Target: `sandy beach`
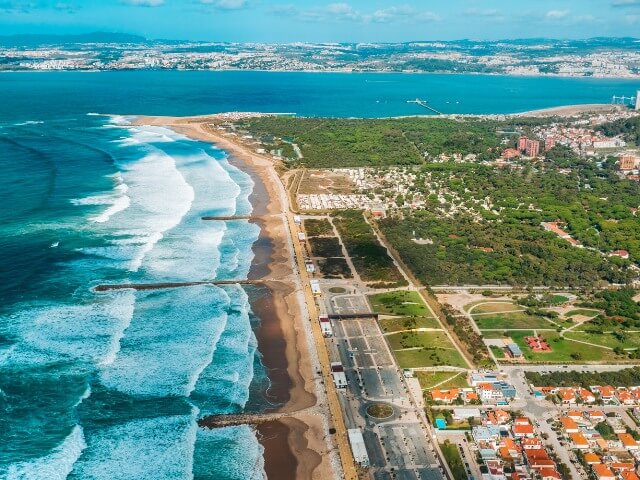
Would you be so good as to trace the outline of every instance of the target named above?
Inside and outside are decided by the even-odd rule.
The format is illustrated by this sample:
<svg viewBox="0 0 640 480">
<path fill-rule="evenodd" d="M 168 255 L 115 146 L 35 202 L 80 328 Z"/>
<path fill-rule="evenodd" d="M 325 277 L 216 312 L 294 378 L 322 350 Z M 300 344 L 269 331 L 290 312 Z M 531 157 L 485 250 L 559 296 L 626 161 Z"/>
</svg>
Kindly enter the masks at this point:
<svg viewBox="0 0 640 480">
<path fill-rule="evenodd" d="M 135 124 L 164 126 L 191 138 L 212 143 L 229 154 L 229 162 L 252 176 L 255 186 L 250 198 L 256 223 L 261 227 L 260 237 L 253 247 L 254 257 L 249 275 L 250 280 L 268 279 L 269 283 L 256 287 L 261 291 L 252 302 L 252 309 L 261 320 L 261 326 L 256 332 L 259 350 L 272 386 L 264 394 L 268 401 L 276 406 L 269 412 L 283 412 L 286 417 L 260 424 L 255 428 L 265 451 L 265 469 L 269 478 L 278 479 L 297 478 L 301 479 L 330 478 L 334 476 L 328 459 L 324 420 L 313 407 L 317 404 L 316 388 L 312 362 L 309 351 L 301 305 L 296 291 L 290 240 L 283 215 L 287 208 L 287 200 L 284 194 L 273 162 L 224 136 L 208 124 L 211 117 L 136 117 Z"/>
</svg>

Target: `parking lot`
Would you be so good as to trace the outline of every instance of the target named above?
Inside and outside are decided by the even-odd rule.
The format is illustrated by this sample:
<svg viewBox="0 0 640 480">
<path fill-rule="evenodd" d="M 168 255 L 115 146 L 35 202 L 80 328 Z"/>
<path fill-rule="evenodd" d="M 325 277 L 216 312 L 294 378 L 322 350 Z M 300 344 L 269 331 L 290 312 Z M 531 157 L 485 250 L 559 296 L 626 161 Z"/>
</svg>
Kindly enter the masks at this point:
<svg viewBox="0 0 640 480">
<path fill-rule="evenodd" d="M 347 388 L 339 394 L 348 428 L 358 428 L 362 430 L 371 466 L 372 477 L 377 480 L 397 479 L 416 480 L 420 479 L 437 480 L 444 478 L 427 433 L 409 399 L 402 373 L 397 369 L 378 324 L 374 318 L 332 320 L 334 336 L 327 340 L 332 361 L 339 361 L 343 364 L 348 383 Z M 379 422 L 367 415 L 366 408 L 372 402 L 384 402 L 394 407 L 394 416 Z"/>
</svg>

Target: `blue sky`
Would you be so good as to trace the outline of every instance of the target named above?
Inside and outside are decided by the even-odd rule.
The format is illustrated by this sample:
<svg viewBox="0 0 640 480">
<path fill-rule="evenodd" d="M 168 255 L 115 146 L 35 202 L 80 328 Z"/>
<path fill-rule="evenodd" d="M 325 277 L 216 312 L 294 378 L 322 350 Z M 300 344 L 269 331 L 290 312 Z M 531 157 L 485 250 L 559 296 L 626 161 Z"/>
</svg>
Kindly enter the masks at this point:
<svg viewBox="0 0 640 480">
<path fill-rule="evenodd" d="M 532 1 L 510 0 L 344 0 L 323 2 L 316 0 L 0 0 L 0 34 L 29 33 L 81 33 L 99 30 L 141 34 L 150 38 L 190 39 L 245 42 L 346 41 L 399 41 L 472 38 L 486 40 L 506 38 L 549 37 L 560 38 L 584 38 L 594 36 L 640 36 L 640 0 L 536 0 Z"/>
</svg>

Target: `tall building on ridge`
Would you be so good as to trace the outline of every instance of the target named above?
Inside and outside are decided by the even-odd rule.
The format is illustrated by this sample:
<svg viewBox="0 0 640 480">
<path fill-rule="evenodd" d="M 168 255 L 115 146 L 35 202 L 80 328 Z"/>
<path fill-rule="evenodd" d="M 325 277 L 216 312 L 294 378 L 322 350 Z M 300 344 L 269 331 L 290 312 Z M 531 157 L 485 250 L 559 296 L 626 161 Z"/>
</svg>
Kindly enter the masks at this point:
<svg viewBox="0 0 640 480">
<path fill-rule="evenodd" d="M 619 171 L 631 171 L 636 168 L 637 158 L 633 155 L 626 154 L 619 157 Z"/>
<path fill-rule="evenodd" d="M 526 145 L 525 152 L 526 150 L 526 155 L 530 157 L 535 157 L 539 154 L 540 150 L 540 142 L 536 140 L 527 140 Z"/>
<path fill-rule="evenodd" d="M 545 152 L 551 150 L 555 145 L 555 139 L 552 137 L 547 137 L 545 140 Z"/>
<path fill-rule="evenodd" d="M 637 93 L 635 105 L 635 110 L 640 111 L 640 90 L 638 90 Z"/>
<path fill-rule="evenodd" d="M 526 151 L 526 147 L 528 139 L 526 136 L 521 136 L 518 141 L 518 150 L 522 152 Z"/>
</svg>

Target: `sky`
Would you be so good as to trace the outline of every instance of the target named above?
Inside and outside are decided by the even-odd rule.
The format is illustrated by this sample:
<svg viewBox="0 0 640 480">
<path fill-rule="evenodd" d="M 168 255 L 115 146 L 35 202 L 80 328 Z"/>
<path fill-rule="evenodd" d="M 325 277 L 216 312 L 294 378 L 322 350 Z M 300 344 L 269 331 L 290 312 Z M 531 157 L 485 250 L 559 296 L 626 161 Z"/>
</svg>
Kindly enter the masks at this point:
<svg viewBox="0 0 640 480">
<path fill-rule="evenodd" d="M 174 39 L 237 42 L 397 42 L 403 41 L 472 39 L 483 40 L 542 37 L 563 39 L 602 36 L 640 36 L 640 0 L 386 0 L 344 0 L 323 2 L 316 0 L 0 0 L 0 35 L 31 33 L 70 34 L 104 31 L 139 34 L 151 39 Z"/>
</svg>

